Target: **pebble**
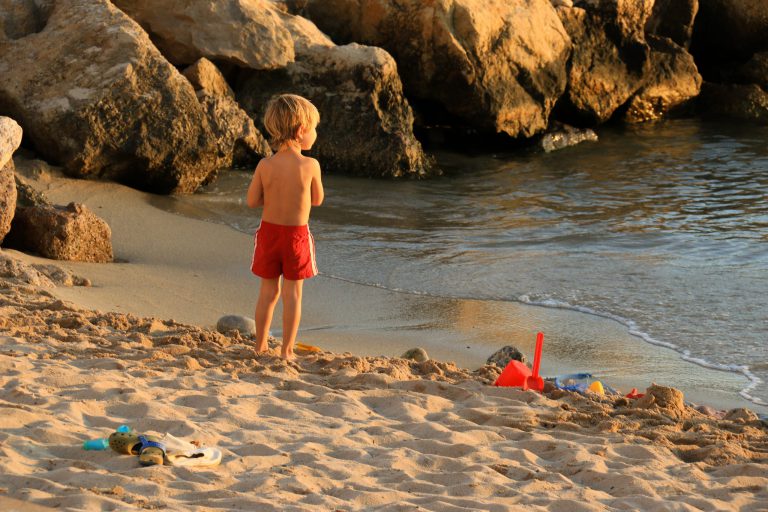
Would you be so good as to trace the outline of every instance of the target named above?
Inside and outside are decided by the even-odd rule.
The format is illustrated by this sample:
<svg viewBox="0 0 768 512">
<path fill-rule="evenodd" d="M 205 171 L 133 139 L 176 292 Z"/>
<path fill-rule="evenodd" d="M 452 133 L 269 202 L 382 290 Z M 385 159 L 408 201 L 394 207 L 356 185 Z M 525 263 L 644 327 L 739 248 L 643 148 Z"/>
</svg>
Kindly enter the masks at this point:
<svg viewBox="0 0 768 512">
<path fill-rule="evenodd" d="M 219 333 L 226 334 L 230 331 L 238 331 L 243 336 L 252 335 L 256 333 L 255 321 L 250 318 L 238 315 L 227 315 L 220 318 L 217 323 L 216 329 Z"/>
</svg>

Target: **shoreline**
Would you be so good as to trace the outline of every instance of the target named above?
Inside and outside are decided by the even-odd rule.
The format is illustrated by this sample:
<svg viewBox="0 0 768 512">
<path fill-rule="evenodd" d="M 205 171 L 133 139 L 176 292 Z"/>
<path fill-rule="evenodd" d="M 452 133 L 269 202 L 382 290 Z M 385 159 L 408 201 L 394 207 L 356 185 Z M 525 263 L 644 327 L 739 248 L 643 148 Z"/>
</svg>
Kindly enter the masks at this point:
<svg viewBox="0 0 768 512">
<path fill-rule="evenodd" d="M 305 283 L 304 311 L 298 340 L 334 352 L 395 357 L 419 345 L 435 360 L 452 361 L 464 368 L 479 368 L 488 356 L 505 345 L 514 345 L 530 356 L 533 351 L 533 336 L 538 329 L 546 333 L 541 374 L 548 376 L 587 371 L 618 389 L 644 388 L 654 382 L 683 390 L 688 401 L 724 409 L 744 406 L 765 414 L 768 409 L 740 397 L 738 393 L 751 383 L 741 374 L 706 368 L 683 360 L 678 352 L 648 344 L 616 320 L 576 311 L 510 302 L 447 298 L 408 294 L 345 281 L 321 275 Z M 61 261 L 55 263 L 94 282 L 92 287 L 59 288 L 53 291 L 60 298 L 90 309 L 128 313 L 212 328 L 221 316 L 235 314 L 252 317 L 259 281 L 249 273 L 252 238 L 223 224 L 197 220 L 161 209 L 165 203 L 182 199 L 153 196 L 113 183 L 77 180 L 55 175 L 56 170 L 46 170 L 40 175 L 30 176 L 54 203 L 83 202 L 112 226 L 116 263 L 94 264 Z M 44 259 L 9 250 L 25 262 L 50 263 Z M 273 321 L 273 334 L 280 335 L 279 305 Z M 17 165 L 23 171 L 28 162 Z"/>
</svg>

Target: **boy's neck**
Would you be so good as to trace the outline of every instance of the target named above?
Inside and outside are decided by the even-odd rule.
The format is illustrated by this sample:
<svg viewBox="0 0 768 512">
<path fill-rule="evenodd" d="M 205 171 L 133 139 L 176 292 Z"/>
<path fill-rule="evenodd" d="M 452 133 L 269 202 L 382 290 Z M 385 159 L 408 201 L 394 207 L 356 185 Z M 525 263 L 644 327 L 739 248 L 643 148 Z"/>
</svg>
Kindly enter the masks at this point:
<svg viewBox="0 0 768 512">
<path fill-rule="evenodd" d="M 291 152 L 297 154 L 301 154 L 301 148 L 298 142 L 292 141 L 287 141 L 282 144 L 279 148 L 277 152 L 281 152 L 286 151 Z"/>
</svg>

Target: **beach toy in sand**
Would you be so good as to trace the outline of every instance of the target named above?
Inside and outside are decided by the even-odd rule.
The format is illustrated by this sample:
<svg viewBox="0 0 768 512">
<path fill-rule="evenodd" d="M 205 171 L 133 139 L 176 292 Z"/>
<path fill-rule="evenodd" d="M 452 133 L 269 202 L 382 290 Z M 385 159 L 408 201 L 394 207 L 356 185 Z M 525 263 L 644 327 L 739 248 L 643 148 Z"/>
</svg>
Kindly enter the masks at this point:
<svg viewBox="0 0 768 512">
<path fill-rule="evenodd" d="M 638 399 L 643 397 L 646 395 L 643 393 L 639 393 L 637 389 L 638 388 L 632 388 L 632 390 L 626 395 L 626 398 L 633 399 Z"/>
<path fill-rule="evenodd" d="M 526 378 L 523 389 L 530 389 L 538 391 L 542 391 L 544 387 L 544 382 L 539 373 L 543 343 L 543 335 L 542 331 L 537 333 L 532 373 L 533 374 Z"/>
<path fill-rule="evenodd" d="M 118 432 L 122 433 L 126 433 L 131 432 L 131 428 L 129 426 L 125 425 L 121 425 L 115 430 Z"/>
<path fill-rule="evenodd" d="M 105 450 L 109 447 L 109 443 L 108 439 L 104 438 L 96 439 L 87 440 L 83 442 L 83 450 Z"/>
<path fill-rule="evenodd" d="M 533 379 L 529 382 L 533 375 L 530 368 L 523 362 L 512 359 L 507 365 L 494 383 L 494 386 L 509 387 L 521 387 L 525 389 L 536 389 L 540 391 L 543 389 L 543 380 L 538 375 L 538 366 L 540 363 L 540 354 L 543 343 L 543 333 L 537 333 L 537 352 L 534 361 L 534 365 L 537 379 Z"/>
<path fill-rule="evenodd" d="M 605 392 L 604 388 L 602 384 L 599 380 L 597 380 L 593 382 L 588 386 L 587 390 L 598 394 L 605 394 Z"/>
<path fill-rule="evenodd" d="M 322 352 L 322 350 L 318 347 L 311 345 L 300 343 L 296 343 L 295 345 L 295 349 L 299 351 L 310 352 Z"/>
</svg>

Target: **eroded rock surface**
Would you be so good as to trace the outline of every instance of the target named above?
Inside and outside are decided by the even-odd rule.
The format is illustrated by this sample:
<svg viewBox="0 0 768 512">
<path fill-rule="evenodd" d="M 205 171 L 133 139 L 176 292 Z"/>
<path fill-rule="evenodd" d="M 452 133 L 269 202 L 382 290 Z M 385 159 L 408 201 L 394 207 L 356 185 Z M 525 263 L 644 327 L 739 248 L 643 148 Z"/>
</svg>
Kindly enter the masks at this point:
<svg viewBox="0 0 768 512">
<path fill-rule="evenodd" d="M 16 207 L 17 197 L 14 175 L 14 167 L 12 156 L 21 143 L 22 137 L 22 129 L 12 118 L 0 116 L 0 241 L 1 243 L 9 231 Z"/>
<path fill-rule="evenodd" d="M 165 56 L 176 65 L 189 65 L 204 57 L 211 60 L 226 62 L 251 69 L 272 69 L 283 67 L 295 58 L 292 37 L 283 24 L 271 3 L 265 0 L 200 0 L 192 2 L 181 0 L 114 0 L 113 3 L 142 25 Z"/>
<path fill-rule="evenodd" d="M 516 136 L 530 136 L 546 128 L 549 114 L 566 86 L 566 67 L 572 44 L 549 0 L 441 0 L 427 3 L 417 0 L 308 0 L 296 11 L 308 17 L 339 43 L 355 42 L 384 48 L 395 57 L 408 96 L 439 103 L 441 108 L 471 125 Z"/>
<path fill-rule="evenodd" d="M 34 148 L 49 161 L 62 165 L 68 174 L 79 177 L 108 177 L 150 191 L 188 193 L 197 189 L 222 163 L 217 157 L 215 137 L 191 85 L 156 49 L 145 32 L 126 15 L 106 0 L 55 0 L 45 19 L 34 17 L 35 32 L 0 41 L 0 111 L 9 114 L 20 123 Z M 25 6 L 38 5 L 34 0 L 19 0 Z"/>
<path fill-rule="evenodd" d="M 12 229 L 8 237 L 8 243 L 12 247 L 37 253 L 49 259 L 80 261 L 103 263 L 113 261 L 113 251 L 111 241 L 111 230 L 105 221 L 99 218 L 83 205 L 71 203 L 65 207 L 47 205 L 18 208 L 13 221 Z"/>
</svg>

